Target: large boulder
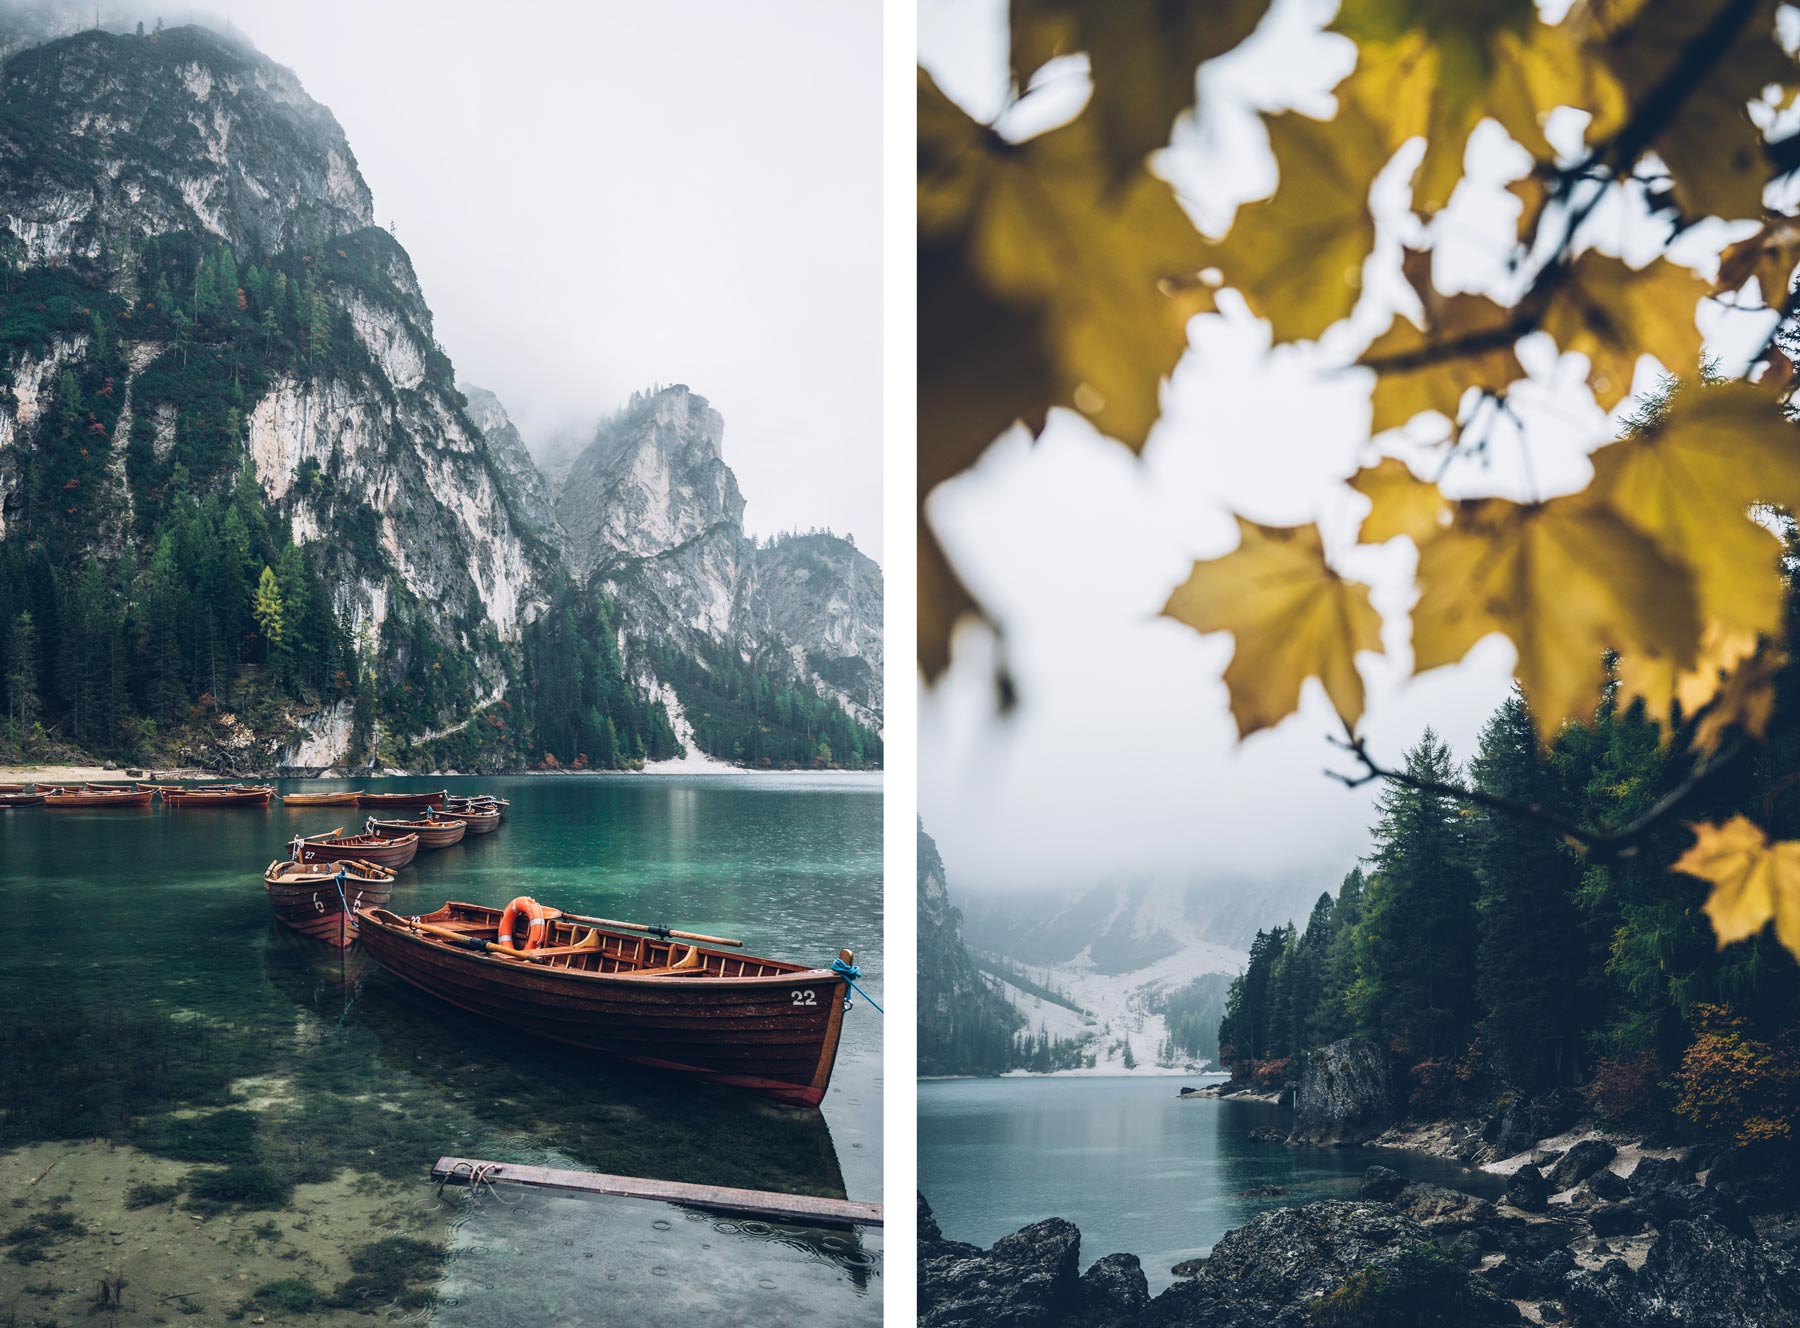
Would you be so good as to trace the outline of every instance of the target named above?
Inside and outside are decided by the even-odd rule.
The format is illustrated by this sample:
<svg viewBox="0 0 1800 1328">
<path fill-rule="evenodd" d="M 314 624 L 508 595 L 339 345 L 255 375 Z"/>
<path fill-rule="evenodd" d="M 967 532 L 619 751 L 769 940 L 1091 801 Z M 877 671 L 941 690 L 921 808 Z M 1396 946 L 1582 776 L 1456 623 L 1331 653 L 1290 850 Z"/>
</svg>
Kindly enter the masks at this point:
<svg viewBox="0 0 1800 1328">
<path fill-rule="evenodd" d="M 1440 1239 L 1487 1226 L 1497 1217 L 1497 1210 L 1492 1202 L 1464 1192 L 1428 1183 L 1415 1183 L 1406 1186 L 1390 1200 L 1400 1212 L 1418 1223 L 1434 1238 Z"/>
<path fill-rule="evenodd" d="M 1149 1301 L 1147 1280 L 1137 1255 L 1119 1253 L 1103 1257 L 1084 1273 L 1079 1280 L 1079 1304 L 1069 1321 L 1070 1328 L 1130 1328 Z"/>
<path fill-rule="evenodd" d="M 1791 1255 L 1772 1244 L 1733 1233 L 1710 1217 L 1673 1221 L 1651 1248 L 1641 1269 L 1634 1276 L 1623 1261 L 1614 1260 L 1597 1272 L 1575 1271 L 1566 1278 L 1562 1297 L 1584 1328 L 1780 1328 L 1800 1328 L 1800 1267 Z"/>
<path fill-rule="evenodd" d="M 1081 1299 L 1078 1274 L 1080 1233 L 1071 1223 L 1055 1218 L 1031 1225 L 1000 1240 L 987 1252 L 955 1242 L 921 1243 L 918 1276 L 920 1328 L 1051 1328 L 1079 1309 Z"/>
<path fill-rule="evenodd" d="M 1743 1207 L 1728 1189 L 1705 1188 L 1698 1184 L 1691 1164 L 1683 1159 L 1643 1158 L 1628 1179 L 1634 1201 L 1652 1225 L 1664 1230 L 1676 1222 L 1707 1217 L 1741 1237 L 1752 1238 L 1755 1232 Z"/>
<path fill-rule="evenodd" d="M 1618 1154 L 1615 1146 L 1600 1139 L 1589 1139 L 1575 1144 L 1558 1160 L 1547 1176 L 1551 1192 L 1558 1193 L 1574 1187 L 1610 1164 Z"/>
<path fill-rule="evenodd" d="M 1535 1165 L 1527 1164 L 1515 1171 L 1509 1180 L 1506 1193 L 1506 1201 L 1515 1208 L 1530 1212 L 1541 1212 L 1546 1208 L 1550 1189 L 1543 1175 Z"/>
<path fill-rule="evenodd" d="M 1291 1139 L 1296 1143 L 1361 1144 L 1392 1125 L 1396 1115 L 1393 1088 L 1385 1054 L 1378 1045 L 1366 1039 L 1346 1038 L 1304 1056 L 1294 1101 L 1294 1125 Z"/>
</svg>

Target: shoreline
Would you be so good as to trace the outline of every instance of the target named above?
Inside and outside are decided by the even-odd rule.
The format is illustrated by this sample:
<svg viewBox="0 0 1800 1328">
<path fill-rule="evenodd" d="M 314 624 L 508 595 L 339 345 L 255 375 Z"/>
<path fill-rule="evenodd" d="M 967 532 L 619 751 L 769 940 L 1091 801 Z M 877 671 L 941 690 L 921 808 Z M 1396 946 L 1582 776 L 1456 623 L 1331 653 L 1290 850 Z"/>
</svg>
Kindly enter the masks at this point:
<svg viewBox="0 0 1800 1328">
<path fill-rule="evenodd" d="M 350 782 L 394 778 L 556 778 L 781 775 L 883 775 L 881 768 L 863 770 L 799 768 L 789 770 L 730 766 L 724 763 L 700 765 L 677 761 L 651 764 L 640 770 L 511 770 L 472 772 L 449 770 L 410 771 L 385 768 L 377 772 L 330 773 L 281 769 L 241 771 L 228 774 L 189 767 L 180 768 L 104 766 L 44 762 L 38 763 L 0 764 L 0 781 L 46 784 L 115 783 L 129 780 L 236 781 L 247 779 L 275 780 L 282 779 Z M 126 769 L 143 770 L 140 776 L 127 775 Z"/>
</svg>

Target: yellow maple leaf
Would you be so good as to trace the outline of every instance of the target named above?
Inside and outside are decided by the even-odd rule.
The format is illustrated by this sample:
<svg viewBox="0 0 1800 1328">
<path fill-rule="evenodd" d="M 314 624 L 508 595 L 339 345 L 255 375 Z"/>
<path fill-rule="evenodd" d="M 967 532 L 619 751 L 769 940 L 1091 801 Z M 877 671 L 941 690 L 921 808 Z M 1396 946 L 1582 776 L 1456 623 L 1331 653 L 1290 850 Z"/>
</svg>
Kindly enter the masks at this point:
<svg viewBox="0 0 1800 1328">
<path fill-rule="evenodd" d="M 1187 346 L 1187 320 L 1213 307 L 1211 291 L 1192 278 L 1212 262 L 1209 247 L 1176 201 L 1171 186 L 1145 171 L 1115 189 L 1085 117 L 1021 143 L 1007 143 L 960 112 L 921 72 L 919 226 L 923 242 L 960 248 L 966 272 L 999 301 L 1031 312 L 1041 321 L 1044 358 L 1055 367 L 1054 395 L 1044 404 L 1077 408 L 1103 432 L 1137 451 L 1160 412 L 1160 386 Z"/>
<path fill-rule="evenodd" d="M 1597 133 L 1616 122 L 1623 112 L 1623 96 L 1609 70 L 1586 56 L 1576 31 L 1542 23 L 1531 0 L 1488 0 L 1465 4 L 1395 4 L 1388 0 L 1351 0 L 1342 6 L 1331 27 L 1359 42 L 1358 67 L 1338 93 L 1363 103 L 1385 130 L 1390 147 L 1417 135 L 1425 138 L 1425 152 L 1414 181 L 1414 207 L 1428 215 L 1446 206 L 1461 176 L 1469 134 L 1483 118 L 1493 118 L 1537 160 L 1550 161 L 1555 155 L 1543 132 L 1544 117 L 1561 104 L 1589 110 Z"/>
<path fill-rule="evenodd" d="M 1377 465 L 1360 470 L 1350 481 L 1350 487 L 1371 500 L 1371 510 L 1362 523 L 1358 540 L 1368 544 L 1380 544 L 1398 536 L 1409 536 L 1418 545 L 1437 533 L 1451 521 L 1452 505 L 1435 483 L 1418 480 L 1403 462 L 1395 458 L 1383 458 Z"/>
<path fill-rule="evenodd" d="M 1364 687 L 1354 661 L 1358 651 L 1381 652 L 1380 617 L 1371 605 L 1368 587 L 1342 578 L 1327 563 L 1318 527 L 1266 527 L 1239 518 L 1240 547 L 1223 557 L 1195 563 L 1187 581 L 1173 591 L 1162 613 L 1202 633 L 1232 631 L 1236 648 L 1224 676 L 1241 738 L 1274 724 L 1297 709 L 1305 678 L 1318 677 L 1347 729 L 1353 731 L 1364 707 Z"/>
<path fill-rule="evenodd" d="M 1790 218 L 1772 218 L 1755 234 L 1727 247 L 1721 255 L 1719 276 L 1713 287 L 1714 295 L 1737 293 L 1752 275 L 1757 279 L 1763 303 L 1772 308 L 1779 308 L 1788 295 L 1796 267 L 1800 265 L 1800 222 Z"/>
<path fill-rule="evenodd" d="M 1335 119 L 1325 124 L 1294 112 L 1268 119 L 1269 140 L 1278 168 L 1277 189 L 1270 198 L 1239 207 L 1230 231 L 1209 260 L 1222 270 L 1225 283 L 1238 289 L 1254 313 L 1270 321 L 1275 342 L 1315 339 L 1352 311 L 1362 291 L 1362 267 L 1375 242 L 1375 224 L 1368 206 L 1370 187 L 1392 154 L 1379 131 L 1360 104 L 1345 101 Z"/>
<path fill-rule="evenodd" d="M 1704 624 L 1694 664 L 1683 668 L 1667 658 L 1638 652 L 1620 656 L 1616 664 L 1622 705 L 1641 697 L 1649 717 L 1664 725 L 1664 742 L 1671 738 L 1678 717 L 1685 723 L 1720 698 L 1726 679 L 1758 655 L 1759 639 L 1755 633 L 1733 629 L 1715 619 Z M 1744 696 L 1730 708 L 1746 714 L 1751 709 L 1750 697 Z"/>
<path fill-rule="evenodd" d="M 1690 373 L 1698 363 L 1702 340 L 1695 321 L 1695 307 L 1708 291 L 1707 283 L 1691 271 L 1660 257 L 1638 271 L 1620 261 L 1591 250 L 1576 258 L 1563 279 L 1554 289 L 1539 325 L 1565 350 L 1587 354 L 1590 361 L 1590 384 L 1600 405 L 1608 411 L 1630 392 L 1639 354 L 1651 354 L 1672 374 Z"/>
<path fill-rule="evenodd" d="M 1780 944 L 1800 957 L 1800 841 L 1772 841 L 1761 828 L 1741 814 L 1721 824 L 1689 824 L 1696 841 L 1672 868 L 1710 883 L 1714 887 L 1704 907 L 1714 929 L 1719 948 L 1754 935 L 1773 919 Z"/>
<path fill-rule="evenodd" d="M 1594 453 L 1595 478 L 1588 492 L 1659 542 L 1666 551 L 1694 568 L 1701 612 L 1730 630 L 1753 635 L 1778 633 L 1783 617 L 1783 585 L 1779 569 L 1780 541 L 1750 516 L 1758 504 L 1800 508 L 1800 433 L 1784 416 L 1774 395 L 1744 382 L 1735 382 L 1681 392 L 1658 422 Z"/>
<path fill-rule="evenodd" d="M 1013 0 L 1009 7 L 1013 80 L 1018 88 L 1028 87 L 1032 74 L 1050 60 L 1082 51 L 1088 55 L 1093 89 L 1083 115 L 1092 119 L 1115 179 L 1125 177 L 1141 166 L 1147 154 L 1169 143 L 1174 118 L 1195 103 L 1197 66 L 1234 48 L 1254 30 L 1268 8 L 1268 0 L 1222 0 L 1218 3 L 1170 5 L 1164 0 Z"/>
<path fill-rule="evenodd" d="M 1497 631 L 1511 639 L 1518 653 L 1516 672 L 1528 696 L 1540 736 L 1548 743 L 1567 721 L 1591 715 L 1601 689 L 1606 652 L 1665 656 L 1684 669 L 1693 665 L 1699 631 L 1691 573 L 1606 505 L 1578 496 L 1525 505 L 1494 498 L 1456 503 L 1454 523 L 1423 542 L 1416 577 L 1421 592 L 1412 617 L 1416 671 L 1457 662 L 1482 638 Z"/>
<path fill-rule="evenodd" d="M 1421 300 L 1424 322 L 1422 329 L 1400 315 L 1357 361 L 1378 375 L 1372 397 L 1371 434 L 1404 425 L 1421 412 L 1436 411 L 1455 425 L 1461 400 L 1471 386 L 1496 393 L 1525 374 L 1513 348 L 1524 331 L 1519 312 L 1476 294 L 1441 295 L 1431 283 L 1429 251 L 1407 250 L 1402 269 Z"/>
<path fill-rule="evenodd" d="M 1714 701 L 1700 716 L 1691 741 L 1695 750 L 1705 754 L 1716 751 L 1726 734 L 1735 728 L 1759 740 L 1765 739 L 1774 712 L 1776 677 L 1787 664 L 1786 653 L 1771 646 L 1740 662 L 1717 688 Z"/>
<path fill-rule="evenodd" d="M 1639 148 L 1653 150 L 1668 168 L 1677 205 L 1687 217 L 1751 218 L 1761 216 L 1763 191 L 1772 173 L 1764 154 L 1764 139 L 1745 107 L 1770 84 L 1785 86 L 1795 79 L 1795 63 L 1781 50 L 1776 33 L 1777 0 L 1755 0 L 1745 20 L 1738 17 L 1745 6 L 1736 0 L 1591 0 L 1577 5 L 1564 22 L 1620 84 L 1634 110 L 1669 97 L 1668 88 L 1684 64 L 1718 38 L 1730 38 L 1724 49 L 1706 64 L 1704 76 L 1681 99 L 1677 113 L 1660 117 L 1656 132 Z M 1617 162 L 1621 171 L 1630 171 L 1635 161 Z"/>
</svg>

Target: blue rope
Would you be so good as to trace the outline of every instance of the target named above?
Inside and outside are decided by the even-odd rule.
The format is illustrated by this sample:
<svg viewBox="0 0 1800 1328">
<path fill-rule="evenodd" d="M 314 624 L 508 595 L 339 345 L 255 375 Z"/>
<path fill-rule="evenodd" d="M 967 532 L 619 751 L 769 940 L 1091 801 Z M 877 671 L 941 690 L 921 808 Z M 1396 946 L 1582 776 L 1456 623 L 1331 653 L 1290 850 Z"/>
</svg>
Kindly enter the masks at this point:
<svg viewBox="0 0 1800 1328">
<path fill-rule="evenodd" d="M 860 966 L 847 964 L 841 959 L 834 959 L 831 965 L 831 971 L 845 977 L 850 987 L 858 992 L 879 1013 L 885 1013 L 879 1004 L 857 985 L 855 979 L 861 976 Z"/>
<path fill-rule="evenodd" d="M 343 889 L 344 869 L 340 866 L 335 874 L 333 879 L 340 897 L 340 902 L 343 911 L 349 920 L 349 925 L 353 931 L 360 931 L 360 926 L 349 906 Z"/>
</svg>

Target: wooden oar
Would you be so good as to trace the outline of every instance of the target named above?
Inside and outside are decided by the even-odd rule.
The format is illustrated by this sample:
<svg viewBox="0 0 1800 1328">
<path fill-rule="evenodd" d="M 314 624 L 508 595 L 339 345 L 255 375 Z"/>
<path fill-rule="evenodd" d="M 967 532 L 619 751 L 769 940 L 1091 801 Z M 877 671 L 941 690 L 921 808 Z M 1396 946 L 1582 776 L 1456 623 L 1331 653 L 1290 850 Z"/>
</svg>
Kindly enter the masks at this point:
<svg viewBox="0 0 1800 1328">
<path fill-rule="evenodd" d="M 705 944 L 733 947 L 741 947 L 743 943 L 739 940 L 689 932 L 648 926 L 643 924 L 598 918 L 550 909 L 546 914 L 547 919 L 560 919 L 591 926 L 647 932 L 656 935 L 683 939 Z"/>
</svg>

